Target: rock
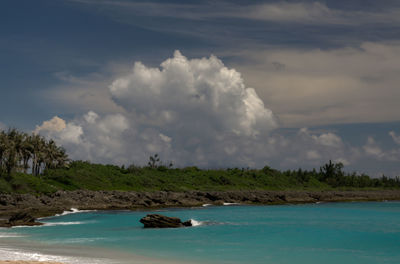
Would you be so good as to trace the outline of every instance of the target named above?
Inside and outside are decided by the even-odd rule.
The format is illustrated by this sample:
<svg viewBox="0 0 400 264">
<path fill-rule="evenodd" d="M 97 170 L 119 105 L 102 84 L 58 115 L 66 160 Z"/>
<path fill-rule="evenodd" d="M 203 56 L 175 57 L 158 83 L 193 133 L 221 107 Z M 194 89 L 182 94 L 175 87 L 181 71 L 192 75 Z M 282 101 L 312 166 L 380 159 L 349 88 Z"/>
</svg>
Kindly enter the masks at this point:
<svg viewBox="0 0 400 264">
<path fill-rule="evenodd" d="M 192 224 L 191 220 L 188 220 L 182 223 L 184 227 L 185 226 L 188 227 L 192 226 Z"/>
<path fill-rule="evenodd" d="M 191 222 L 190 220 L 183 222 L 179 218 L 175 217 L 170 217 L 158 214 L 149 214 L 146 216 L 139 220 L 143 224 L 145 228 L 175 228 L 187 226 L 192 226 Z"/>
<path fill-rule="evenodd" d="M 26 212 L 21 211 L 14 214 L 9 218 L 7 223 L 6 224 L 10 226 L 16 226 L 20 225 L 29 226 L 42 225 L 42 223 L 35 222 L 35 218 L 33 216 Z"/>
</svg>

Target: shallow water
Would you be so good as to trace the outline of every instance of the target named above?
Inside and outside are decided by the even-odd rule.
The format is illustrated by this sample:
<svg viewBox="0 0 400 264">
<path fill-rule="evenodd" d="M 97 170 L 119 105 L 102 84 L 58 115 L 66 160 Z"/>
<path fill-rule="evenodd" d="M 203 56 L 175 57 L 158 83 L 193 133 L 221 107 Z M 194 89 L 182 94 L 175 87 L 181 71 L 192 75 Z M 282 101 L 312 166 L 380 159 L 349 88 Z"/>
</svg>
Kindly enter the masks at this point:
<svg viewBox="0 0 400 264">
<path fill-rule="evenodd" d="M 187 263 L 252 263 L 256 264 L 267 263 L 275 264 L 332 263 L 400 263 L 400 202 L 369 202 L 367 203 L 329 203 L 298 205 L 264 206 L 225 206 L 217 207 L 211 206 L 189 209 L 168 209 L 157 212 L 170 216 L 176 216 L 184 220 L 193 219 L 199 222 L 199 226 L 176 229 L 143 229 L 138 219 L 151 212 L 103 211 L 77 213 L 42 219 L 47 225 L 40 227 L 22 227 L 5 230 L 0 230 L 0 255 L 2 247 L 8 246 L 26 250 L 30 252 L 44 252 L 49 255 L 73 255 L 86 258 L 86 263 L 152 263 L 165 261 Z M 63 262 L 79 263 L 66 258 Z M 25 248 L 20 246 L 23 240 Z M 15 237 L 4 237 L 8 234 Z"/>
</svg>

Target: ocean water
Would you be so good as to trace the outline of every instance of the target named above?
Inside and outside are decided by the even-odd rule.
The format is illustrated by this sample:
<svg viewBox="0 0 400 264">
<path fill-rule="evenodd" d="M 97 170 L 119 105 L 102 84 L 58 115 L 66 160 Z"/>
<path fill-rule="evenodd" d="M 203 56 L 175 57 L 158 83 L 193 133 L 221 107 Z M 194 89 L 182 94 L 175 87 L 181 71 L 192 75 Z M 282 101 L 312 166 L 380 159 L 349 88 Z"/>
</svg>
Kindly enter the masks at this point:
<svg viewBox="0 0 400 264">
<path fill-rule="evenodd" d="M 213 206 L 185 209 L 168 209 L 157 211 L 104 211 L 78 212 L 42 219 L 47 225 L 39 227 L 20 227 L 9 229 L 0 229 L 0 259 L 12 259 L 55 260 L 71 263 L 202 263 L 237 264 L 241 263 L 268 264 L 352 263 L 353 264 L 400 263 L 400 202 L 371 202 L 355 203 L 328 203 L 297 205 L 259 206 Z M 143 229 L 139 219 L 147 214 L 156 212 L 170 216 L 180 217 L 182 220 L 193 219 L 197 226 L 177 229 Z"/>
</svg>

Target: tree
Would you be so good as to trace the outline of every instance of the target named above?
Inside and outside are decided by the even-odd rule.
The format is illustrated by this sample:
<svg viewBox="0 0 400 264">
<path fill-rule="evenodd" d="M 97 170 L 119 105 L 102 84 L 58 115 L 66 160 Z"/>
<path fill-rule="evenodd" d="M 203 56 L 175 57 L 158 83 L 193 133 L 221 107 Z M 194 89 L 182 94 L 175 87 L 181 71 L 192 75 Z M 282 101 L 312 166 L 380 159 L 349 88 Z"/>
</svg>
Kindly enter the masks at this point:
<svg viewBox="0 0 400 264">
<path fill-rule="evenodd" d="M 0 175 L 6 175 L 7 180 L 11 179 L 11 175 L 14 171 L 27 173 L 31 163 L 32 175 L 39 175 L 46 169 L 50 169 L 64 167 L 68 162 L 68 157 L 64 149 L 57 146 L 53 140 L 46 141 L 42 136 L 33 134 L 31 135 L 21 132 L 15 129 L 10 129 L 6 132 L 4 131 L 0 131 Z"/>
<path fill-rule="evenodd" d="M 149 159 L 148 163 L 148 167 L 154 169 L 161 165 L 160 159 L 158 155 L 158 154 L 153 155 L 155 156 L 150 156 Z"/>
<path fill-rule="evenodd" d="M 333 163 L 330 159 L 329 162 L 322 167 L 320 169 L 321 180 L 322 180 L 334 187 L 336 187 L 340 185 L 344 182 L 344 173 L 342 169 L 344 167 L 342 163 Z"/>
</svg>

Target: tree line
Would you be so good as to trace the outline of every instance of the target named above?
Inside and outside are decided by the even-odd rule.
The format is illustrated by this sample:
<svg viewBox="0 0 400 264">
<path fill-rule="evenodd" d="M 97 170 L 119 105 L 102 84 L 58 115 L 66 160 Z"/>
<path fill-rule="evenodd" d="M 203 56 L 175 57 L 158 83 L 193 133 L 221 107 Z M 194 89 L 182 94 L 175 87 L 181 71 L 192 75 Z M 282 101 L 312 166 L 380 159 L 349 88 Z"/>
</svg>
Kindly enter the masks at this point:
<svg viewBox="0 0 400 264">
<path fill-rule="evenodd" d="M 68 157 L 65 150 L 61 147 L 57 146 L 53 140 L 47 140 L 43 137 L 37 134 L 29 134 L 15 130 L 17 129 L 10 129 L 7 131 L 0 131 L 0 176 L 4 176 L 8 179 L 10 178 L 12 173 L 15 172 L 31 173 L 37 176 L 47 169 L 52 169 L 65 167 L 68 161 Z"/>
<path fill-rule="evenodd" d="M 291 171 L 289 170 L 282 173 L 287 176 L 296 179 L 300 183 L 308 182 L 313 178 L 321 182 L 323 182 L 335 188 L 340 187 L 370 188 L 378 188 L 382 187 L 389 188 L 400 188 L 400 177 L 398 176 L 392 178 L 382 175 L 381 177 L 373 178 L 363 173 L 359 174 L 355 172 L 348 173 L 343 170 L 344 166 L 341 162 L 335 163 L 330 160 L 329 162 L 320 167 L 319 171 L 314 169 L 310 171 L 300 169 Z"/>
<path fill-rule="evenodd" d="M 244 184 L 251 183 L 255 186 L 263 185 L 288 187 L 293 186 L 322 186 L 321 183 L 334 188 L 348 187 L 363 188 L 400 188 L 400 177 L 390 178 L 383 175 L 379 178 L 372 178 L 365 174 L 348 173 L 343 170 L 343 164 L 330 161 L 317 170 L 295 170 L 279 171 L 266 166 L 262 169 L 238 168 L 216 169 L 203 170 L 196 167 L 174 168 L 172 162 L 163 162 L 158 154 L 149 157 L 147 166 L 137 166 L 133 164 L 127 167 L 123 166 L 102 165 L 97 166 L 100 171 L 108 171 L 110 166 L 119 170 L 123 175 L 130 174 L 134 177 L 146 174 L 150 182 L 157 173 L 162 173 L 166 175 L 181 175 L 188 178 L 199 177 L 207 177 L 219 184 L 226 185 L 236 181 Z M 70 161 L 64 149 L 60 147 L 52 140 L 47 140 L 39 135 L 20 132 L 15 129 L 10 129 L 6 131 L 0 131 L 0 177 L 4 177 L 7 181 L 11 181 L 13 173 L 24 173 L 36 176 L 46 174 L 40 178 L 50 177 L 52 175 L 67 173 L 76 166 L 83 166 L 79 173 L 86 173 L 93 169 L 91 164 L 80 161 Z"/>
</svg>

